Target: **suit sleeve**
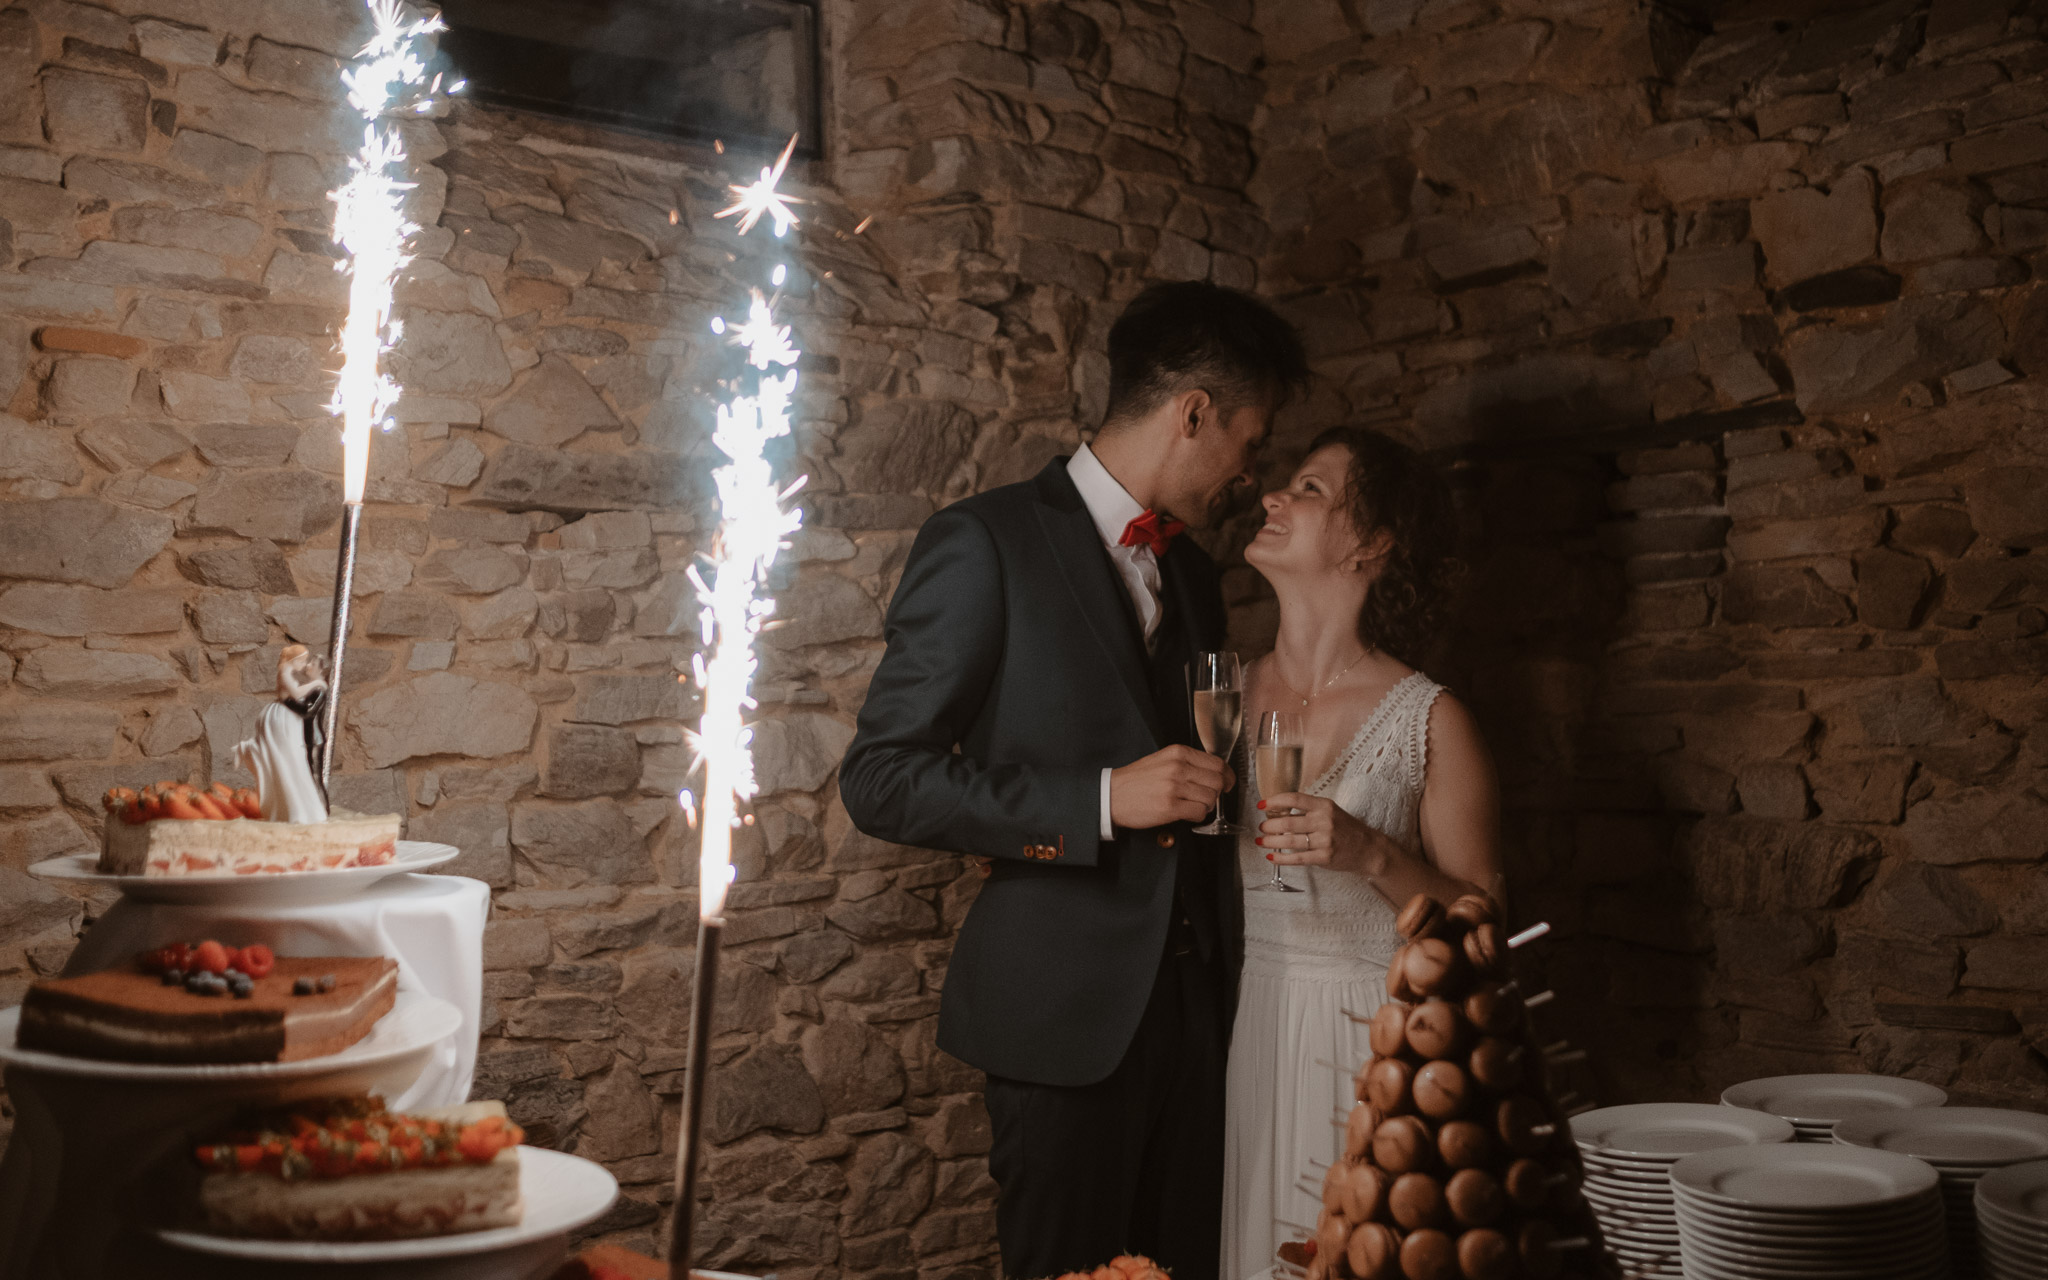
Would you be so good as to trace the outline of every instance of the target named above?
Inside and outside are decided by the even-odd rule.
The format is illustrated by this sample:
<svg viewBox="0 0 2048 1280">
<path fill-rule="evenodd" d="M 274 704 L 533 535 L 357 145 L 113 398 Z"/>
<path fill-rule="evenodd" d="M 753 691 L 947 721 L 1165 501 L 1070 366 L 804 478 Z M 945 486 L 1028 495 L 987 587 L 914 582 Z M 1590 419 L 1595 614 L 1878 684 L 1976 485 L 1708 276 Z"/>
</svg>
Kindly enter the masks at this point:
<svg viewBox="0 0 2048 1280">
<path fill-rule="evenodd" d="M 987 527 L 974 514 L 953 507 L 930 518 L 918 534 L 886 618 L 886 651 L 874 675 L 840 774 L 841 796 L 855 825 L 869 835 L 891 842 L 978 856 L 1055 861 L 1067 865 L 1096 865 L 1100 850 L 1100 768 L 988 763 L 955 751 L 994 692 L 1004 653 L 1006 624 L 1001 562 Z"/>
</svg>

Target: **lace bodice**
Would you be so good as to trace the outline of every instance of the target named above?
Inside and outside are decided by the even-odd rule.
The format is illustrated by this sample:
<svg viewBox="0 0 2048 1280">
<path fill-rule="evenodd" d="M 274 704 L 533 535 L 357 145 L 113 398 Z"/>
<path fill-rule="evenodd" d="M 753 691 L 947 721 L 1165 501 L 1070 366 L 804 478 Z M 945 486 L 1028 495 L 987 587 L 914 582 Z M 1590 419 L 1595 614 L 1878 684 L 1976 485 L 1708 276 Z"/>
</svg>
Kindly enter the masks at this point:
<svg viewBox="0 0 2048 1280">
<path fill-rule="evenodd" d="M 1355 980 L 1362 970 L 1381 972 L 1400 942 L 1394 929 L 1395 909 L 1358 873 L 1299 866 L 1282 868 L 1284 877 L 1307 893 L 1258 891 L 1254 886 L 1270 880 L 1273 866 L 1254 844 L 1262 786 L 1243 750 L 1238 768 L 1246 779 L 1244 824 L 1255 830 L 1239 837 L 1239 864 L 1245 888 L 1245 966 L 1282 966 L 1294 977 L 1324 974 L 1334 979 Z M 1426 770 L 1427 732 L 1430 709 L 1442 687 L 1417 672 L 1398 682 L 1383 698 L 1330 768 L 1304 791 L 1323 796 L 1413 852 L 1420 845 L 1418 814 Z"/>
</svg>

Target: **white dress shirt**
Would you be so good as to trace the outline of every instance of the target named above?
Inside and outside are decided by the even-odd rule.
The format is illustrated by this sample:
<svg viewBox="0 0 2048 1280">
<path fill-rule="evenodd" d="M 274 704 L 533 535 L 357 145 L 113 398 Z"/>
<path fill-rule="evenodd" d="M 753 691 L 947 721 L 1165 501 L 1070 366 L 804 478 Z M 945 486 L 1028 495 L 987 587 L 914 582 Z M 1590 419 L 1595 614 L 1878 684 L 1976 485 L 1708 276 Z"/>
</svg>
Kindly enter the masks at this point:
<svg viewBox="0 0 2048 1280">
<path fill-rule="evenodd" d="M 1157 557 L 1148 545 L 1124 546 L 1118 544 L 1130 521 L 1144 514 L 1144 509 L 1103 465 L 1085 443 L 1069 461 L 1069 475 L 1076 486 L 1136 610 L 1148 651 L 1152 645 L 1162 618 L 1161 577 Z M 1111 813 L 1111 768 L 1102 770 L 1100 789 L 1100 838 L 1106 841 L 1115 839 Z"/>
</svg>

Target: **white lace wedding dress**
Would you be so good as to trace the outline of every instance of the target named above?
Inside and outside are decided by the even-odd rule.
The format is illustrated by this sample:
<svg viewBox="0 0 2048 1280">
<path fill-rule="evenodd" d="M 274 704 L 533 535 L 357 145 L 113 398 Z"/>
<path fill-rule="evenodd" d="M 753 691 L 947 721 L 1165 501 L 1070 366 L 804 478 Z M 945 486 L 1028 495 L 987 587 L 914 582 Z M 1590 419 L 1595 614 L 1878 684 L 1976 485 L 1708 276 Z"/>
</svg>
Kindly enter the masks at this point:
<svg viewBox="0 0 2048 1280">
<path fill-rule="evenodd" d="M 1245 958 L 1228 1065 L 1221 1280 L 1244 1280 L 1269 1272 L 1281 1242 L 1303 1237 L 1316 1220 L 1322 1171 L 1341 1149 L 1341 1121 L 1353 1103 L 1351 1074 L 1367 1053 L 1366 1029 L 1346 1014 L 1369 1017 L 1385 999 L 1385 968 L 1399 941 L 1394 929 L 1396 911 L 1359 874 L 1300 866 L 1283 868 L 1284 878 L 1308 892 L 1286 893 L 1256 889 L 1271 878 L 1273 867 L 1249 834 L 1239 837 L 1239 860 L 1245 893 Z M 1418 808 L 1425 778 L 1428 718 L 1440 686 L 1416 672 L 1393 686 L 1328 771 L 1305 791 L 1331 798 L 1338 806 L 1412 850 L 1419 848 Z M 1248 776 L 1244 825 L 1255 828 L 1261 789 L 1254 769 Z"/>
</svg>

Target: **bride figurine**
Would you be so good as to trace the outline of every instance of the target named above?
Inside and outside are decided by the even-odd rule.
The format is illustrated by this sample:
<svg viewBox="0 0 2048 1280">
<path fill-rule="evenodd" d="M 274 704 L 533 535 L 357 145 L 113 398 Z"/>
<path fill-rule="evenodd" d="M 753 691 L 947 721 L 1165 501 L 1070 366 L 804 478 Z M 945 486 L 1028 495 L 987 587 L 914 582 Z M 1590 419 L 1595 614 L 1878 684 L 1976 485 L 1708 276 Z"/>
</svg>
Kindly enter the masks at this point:
<svg viewBox="0 0 2048 1280">
<path fill-rule="evenodd" d="M 322 660 L 303 645 L 287 645 L 279 654 L 278 700 L 263 709 L 254 738 L 241 741 L 236 749 L 238 763 L 255 775 L 262 816 L 271 822 L 324 823 L 329 817 L 325 792 L 317 777 L 317 756 L 321 740 L 320 710 L 328 691 Z"/>
</svg>

